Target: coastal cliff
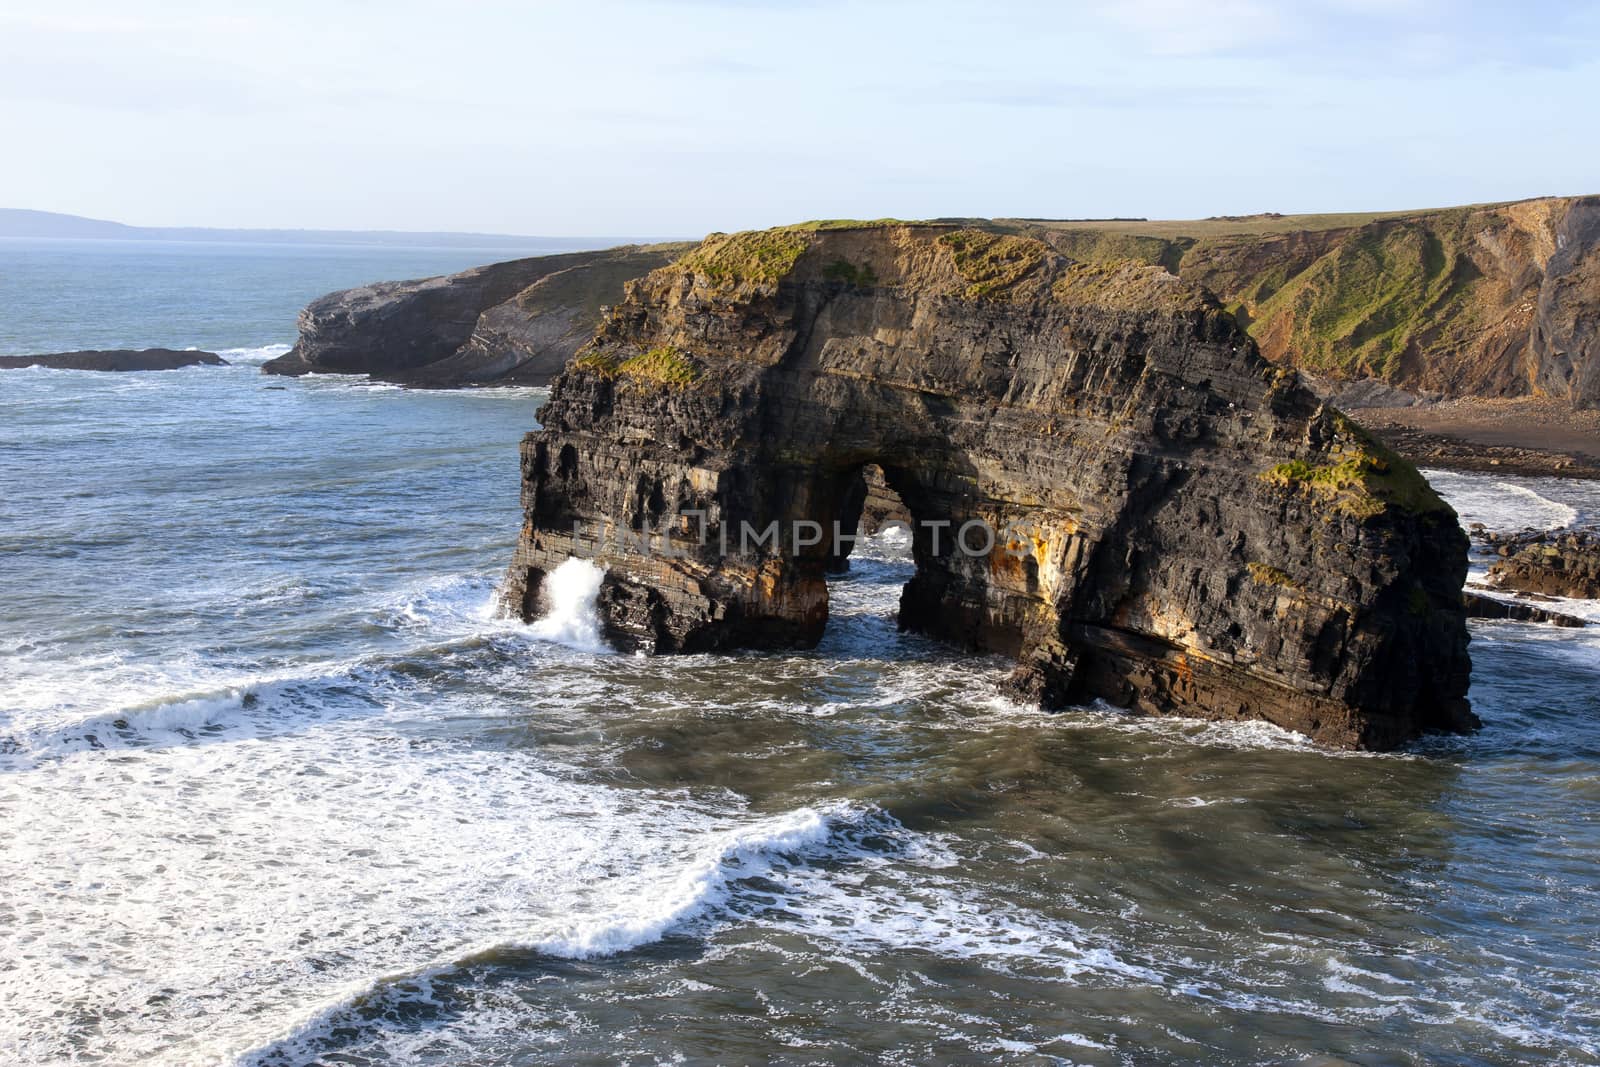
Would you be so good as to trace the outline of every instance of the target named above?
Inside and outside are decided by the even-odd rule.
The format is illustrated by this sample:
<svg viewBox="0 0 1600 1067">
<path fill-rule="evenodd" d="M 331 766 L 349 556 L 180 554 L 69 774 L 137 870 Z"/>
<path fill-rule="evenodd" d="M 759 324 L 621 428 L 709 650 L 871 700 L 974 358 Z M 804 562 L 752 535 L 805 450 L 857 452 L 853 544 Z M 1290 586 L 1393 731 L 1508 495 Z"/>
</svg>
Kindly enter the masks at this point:
<svg viewBox="0 0 1600 1067">
<path fill-rule="evenodd" d="M 593 333 L 602 306 L 621 299 L 623 283 L 669 262 L 683 245 L 620 248 L 514 260 L 423 280 L 382 282 L 329 294 L 312 302 L 300 313 L 298 341 L 290 352 L 262 366 L 265 373 L 289 375 L 324 373 L 359 374 L 412 386 L 441 388 L 487 384 L 545 384 Z"/>
<path fill-rule="evenodd" d="M 1214 292 L 1244 323 L 1266 357 L 1325 377 L 1336 397 L 1342 382 L 1384 383 L 1424 397 L 1480 397 L 1551 396 L 1587 408 L 1600 402 L 1600 196 L 1543 198 L 1503 204 L 1366 215 L 1255 216 L 1182 222 L 1121 221 L 1094 223 L 999 220 L 997 225 L 1039 237 L 1076 259 L 1092 262 L 1133 259 L 1156 264 Z"/>
<path fill-rule="evenodd" d="M 1091 222 L 1006 219 L 962 219 L 959 224 L 995 233 L 1036 238 L 1073 260 L 1089 263 L 1136 261 L 1156 265 L 1218 295 L 1271 361 L 1302 369 L 1320 394 L 1345 407 L 1407 405 L 1419 399 L 1553 397 L 1580 408 L 1600 406 L 1600 197 L 1589 196 L 1422 211 L 1352 215 L 1254 216 L 1173 222 L 1134 220 Z M 654 270 L 691 245 L 619 249 L 518 260 L 422 281 L 379 283 L 324 296 L 304 309 L 296 349 L 265 367 L 270 373 L 361 373 L 408 384 L 438 387 L 494 383 L 545 384 L 598 324 L 598 308 L 621 299 L 622 283 Z"/>
<path fill-rule="evenodd" d="M 951 225 L 816 224 L 712 238 L 676 262 L 634 282 L 560 378 L 523 448 L 524 525 L 503 592 L 509 608 L 526 619 L 540 613 L 543 578 L 569 557 L 592 558 L 606 568 L 599 604 L 607 635 L 621 647 L 663 652 L 814 645 L 828 621 L 827 573 L 839 548 L 810 531 L 855 531 L 866 499 L 862 472 L 874 466 L 912 518 L 915 575 L 901 594 L 900 626 L 1018 661 L 1007 688 L 1021 699 L 1051 707 L 1102 698 L 1143 713 L 1265 720 L 1341 747 L 1389 749 L 1429 730 L 1469 730 L 1467 637 L 1461 599 L 1467 544 L 1453 513 L 1412 468 L 1261 355 L 1236 319 L 1206 292 L 1153 265 L 1083 266 L 1037 239 Z"/>
</svg>

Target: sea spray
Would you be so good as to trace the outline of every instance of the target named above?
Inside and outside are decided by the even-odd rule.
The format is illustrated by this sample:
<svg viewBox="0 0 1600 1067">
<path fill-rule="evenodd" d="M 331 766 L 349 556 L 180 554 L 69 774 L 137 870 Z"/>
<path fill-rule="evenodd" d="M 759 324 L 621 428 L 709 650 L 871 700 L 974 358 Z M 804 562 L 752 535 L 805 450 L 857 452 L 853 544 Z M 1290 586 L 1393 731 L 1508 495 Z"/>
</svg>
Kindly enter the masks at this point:
<svg viewBox="0 0 1600 1067">
<path fill-rule="evenodd" d="M 568 558 L 544 579 L 542 590 L 546 613 L 531 626 L 534 633 L 544 639 L 586 652 L 602 652 L 610 650 L 601 637 L 597 601 L 605 573 L 604 569 L 587 560 Z"/>
</svg>

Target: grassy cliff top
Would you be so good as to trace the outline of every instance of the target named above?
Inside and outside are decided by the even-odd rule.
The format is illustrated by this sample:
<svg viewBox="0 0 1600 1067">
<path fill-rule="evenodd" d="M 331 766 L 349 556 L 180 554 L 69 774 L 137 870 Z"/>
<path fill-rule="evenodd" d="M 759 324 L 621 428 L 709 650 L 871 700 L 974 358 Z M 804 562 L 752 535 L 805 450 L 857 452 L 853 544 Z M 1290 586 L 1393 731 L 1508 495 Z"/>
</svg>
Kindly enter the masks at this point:
<svg viewBox="0 0 1600 1067">
<path fill-rule="evenodd" d="M 714 290 L 730 294 L 770 289 L 785 280 L 846 284 L 859 287 L 906 286 L 976 301 L 1042 301 L 1171 312 L 1212 309 L 1218 306 L 1204 291 L 1133 255 L 1103 263 L 1077 263 L 1037 237 L 982 227 L 959 228 L 952 223 L 907 223 L 896 220 L 829 220 L 733 234 L 712 234 L 698 247 L 677 260 L 674 268 L 690 270 Z"/>
<path fill-rule="evenodd" d="M 1187 220 L 996 218 L 991 222 L 1000 226 L 1065 231 L 1081 231 L 1149 237 L 1170 240 L 1186 237 L 1259 236 L 1356 228 L 1378 221 L 1397 219 L 1423 219 L 1429 216 L 1464 211 L 1497 209 L 1515 204 L 1572 199 L 1568 197 L 1539 197 L 1520 200 L 1431 208 L 1369 212 L 1282 214 L 1270 212 L 1240 216 L 1220 216 Z"/>
</svg>

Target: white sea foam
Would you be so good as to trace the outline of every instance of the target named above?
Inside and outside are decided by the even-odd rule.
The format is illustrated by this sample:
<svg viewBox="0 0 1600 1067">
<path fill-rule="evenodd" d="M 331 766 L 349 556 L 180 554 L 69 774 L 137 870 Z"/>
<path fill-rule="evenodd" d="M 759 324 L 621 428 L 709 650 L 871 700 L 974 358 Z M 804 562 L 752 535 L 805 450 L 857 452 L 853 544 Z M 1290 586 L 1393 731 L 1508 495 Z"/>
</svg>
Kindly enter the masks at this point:
<svg viewBox="0 0 1600 1067">
<path fill-rule="evenodd" d="M 251 694 L 249 689 L 228 689 L 220 693 L 195 696 L 190 698 L 149 704 L 135 705 L 110 714 L 103 721 L 106 726 L 119 727 L 147 732 L 196 730 L 215 722 L 224 715 L 239 708 Z M 92 730 L 95 724 L 87 721 L 84 725 Z"/>
<path fill-rule="evenodd" d="M 99 1019 L 115 1011 L 117 1057 L 130 1062 L 212 1062 L 281 1030 L 280 1020 L 328 1012 L 388 980 L 372 976 L 426 977 L 431 969 L 516 947 L 575 956 L 626 950 L 718 905 L 731 880 L 760 872 L 770 852 L 812 843 L 826 832 L 825 816 L 808 810 L 761 821 L 705 812 L 672 797 L 577 784 L 544 772 L 536 755 L 403 740 L 354 720 L 332 718 L 264 739 L 144 749 L 136 761 L 68 760 L 0 775 L 0 807 L 31 812 L 9 831 L 0 870 L 9 893 L 52 921 L 1 927 L 0 1046 L 14 1037 L 22 1061 L 54 1062 L 76 1041 L 98 1041 Z M 52 1025 L 8 1029 L 48 1017 Z"/>
<path fill-rule="evenodd" d="M 731 881 L 771 874 L 784 854 L 826 841 L 830 832 L 831 817 L 813 809 L 802 809 L 714 835 L 683 868 L 665 877 L 626 880 L 610 888 L 613 906 L 607 911 L 562 919 L 520 938 L 504 938 L 457 949 L 449 958 L 352 984 L 319 1006 L 302 1013 L 269 1038 L 233 1056 L 239 1064 L 274 1063 L 328 1034 L 354 1006 L 388 989 L 403 986 L 426 986 L 442 975 L 479 961 L 526 951 L 565 959 L 585 959 L 621 953 L 654 942 L 670 931 L 725 904 Z"/>
<path fill-rule="evenodd" d="M 258 365 L 286 354 L 292 349 L 290 344 L 274 343 L 257 346 L 247 346 L 218 349 L 217 354 L 232 364 Z"/>
<path fill-rule="evenodd" d="M 366 1021 L 389 1014 L 374 998 L 417 995 L 444 975 L 521 952 L 581 960 L 629 951 L 704 922 L 763 921 L 826 946 L 829 958 L 880 984 L 870 962 L 888 953 L 929 953 L 974 961 L 1002 972 L 1022 971 L 1056 981 L 1073 981 L 1088 973 L 1116 982 L 1162 982 L 1159 973 L 1125 961 L 1108 946 L 1085 944 L 1088 935 L 1068 925 L 989 900 L 949 869 L 957 864 L 936 839 L 912 833 L 881 811 L 839 805 L 824 809 L 801 809 L 709 835 L 678 870 L 622 879 L 603 888 L 610 908 L 538 926 L 525 936 L 479 942 L 421 966 L 353 984 L 320 1005 L 299 1014 L 266 1039 L 237 1054 L 239 1064 L 274 1065 L 313 1059 L 321 1041 L 353 1024 L 352 1011 Z M 758 888 L 747 893 L 739 887 L 748 880 Z"/>
<path fill-rule="evenodd" d="M 355 662 L 330 662 L 301 668 L 256 673 L 221 672 L 204 681 L 186 686 L 176 677 L 150 687 L 148 696 L 114 689 L 100 695 L 104 710 L 86 712 L 70 706 L 23 714 L 12 712 L 5 727 L 11 742 L 7 756 L 11 761 L 24 760 L 29 764 L 96 750 L 137 747 L 213 733 L 235 739 L 262 737 L 332 713 L 330 708 L 318 705 L 314 710 L 297 698 L 300 694 L 349 679 L 362 668 Z M 283 704 L 294 704 L 294 721 L 273 723 Z"/>
<path fill-rule="evenodd" d="M 788 852 L 826 840 L 830 821 L 816 810 L 805 809 L 726 834 L 667 884 L 646 897 L 637 897 L 608 914 L 565 923 L 557 930 L 513 946 L 559 957 L 580 959 L 623 952 L 659 939 L 666 931 L 724 901 L 729 881 L 768 872 L 772 853 Z"/>
<path fill-rule="evenodd" d="M 1423 472 L 1435 489 L 1456 511 L 1464 527 L 1479 522 L 1492 530 L 1506 532 L 1528 528 L 1557 529 L 1570 525 L 1578 519 L 1580 511 L 1572 505 L 1553 499 L 1539 491 L 1558 492 L 1567 487 L 1548 479 L 1527 479 L 1532 484 L 1485 476 L 1438 470 L 1428 470 Z"/>
<path fill-rule="evenodd" d="M 584 652 L 602 652 L 610 650 L 601 636 L 597 602 L 606 571 L 589 560 L 569 558 L 544 578 L 541 591 L 546 610 L 544 615 L 531 626 L 532 632 L 538 637 Z"/>
</svg>

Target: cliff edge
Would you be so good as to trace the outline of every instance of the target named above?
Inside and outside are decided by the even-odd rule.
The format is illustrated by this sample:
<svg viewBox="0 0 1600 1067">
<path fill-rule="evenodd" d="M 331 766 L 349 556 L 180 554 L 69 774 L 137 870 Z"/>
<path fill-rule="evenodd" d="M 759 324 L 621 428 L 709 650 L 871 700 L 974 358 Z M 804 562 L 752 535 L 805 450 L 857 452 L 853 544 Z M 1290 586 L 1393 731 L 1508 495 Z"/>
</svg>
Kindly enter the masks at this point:
<svg viewBox="0 0 1600 1067">
<path fill-rule="evenodd" d="M 1427 398 L 1549 396 L 1569 401 L 1575 408 L 1600 405 L 1600 196 L 1542 198 L 1508 203 L 1362 215 L 1252 216 L 1183 222 L 996 220 L 1002 228 L 1039 237 L 1075 259 L 1092 262 L 1134 259 L 1159 265 L 1214 292 L 1247 328 L 1266 357 L 1338 382 L 1381 384 Z"/>
<path fill-rule="evenodd" d="M 373 378 L 415 386 L 439 388 L 489 384 L 545 384 L 594 332 L 602 305 L 621 300 L 623 283 L 671 261 L 684 246 L 633 246 L 514 260 L 427 279 L 382 282 L 327 294 L 308 305 L 299 315 L 297 343 L 290 352 L 263 365 L 264 373 L 288 375 L 315 373 L 365 374 Z"/>
</svg>

